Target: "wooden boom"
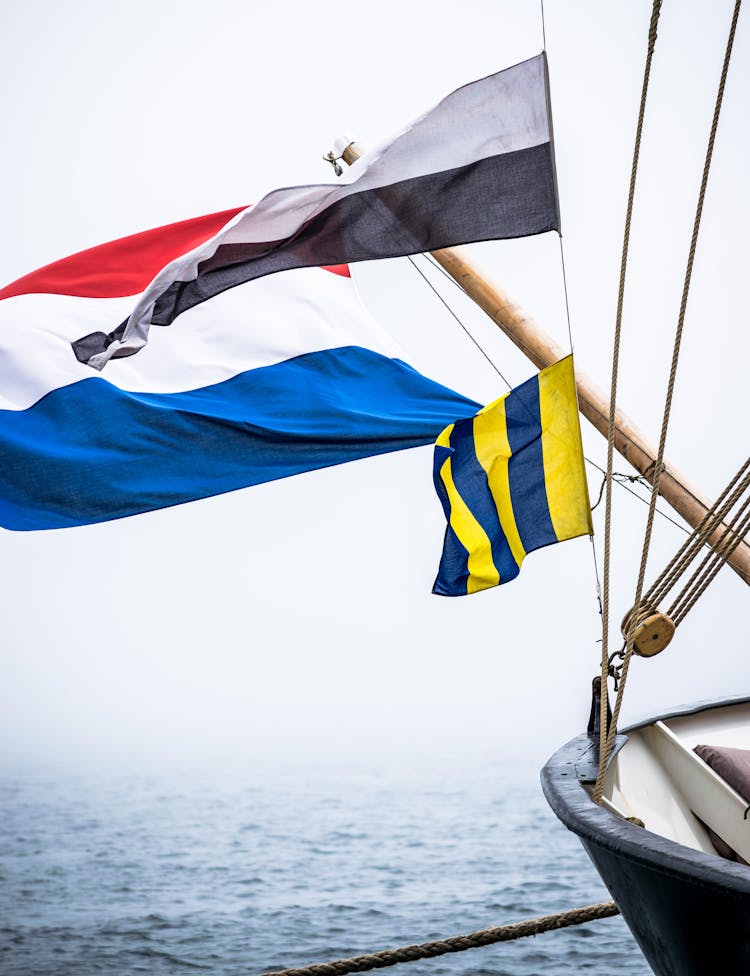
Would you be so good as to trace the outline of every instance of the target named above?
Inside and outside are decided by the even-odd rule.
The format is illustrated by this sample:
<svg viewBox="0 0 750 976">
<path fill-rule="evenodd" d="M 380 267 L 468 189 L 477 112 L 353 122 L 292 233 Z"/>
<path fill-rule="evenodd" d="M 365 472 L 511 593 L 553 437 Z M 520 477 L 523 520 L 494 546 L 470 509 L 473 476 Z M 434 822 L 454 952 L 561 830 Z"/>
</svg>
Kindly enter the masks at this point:
<svg viewBox="0 0 750 976">
<path fill-rule="evenodd" d="M 498 286 L 491 283 L 459 248 L 446 248 L 431 253 L 434 258 L 468 295 L 540 370 L 567 356 L 569 352 L 562 348 L 536 324 L 529 314 L 517 305 Z M 691 486 L 678 470 L 665 459 L 658 492 L 693 529 L 701 522 L 712 505 Z M 615 416 L 614 447 L 649 483 L 653 483 L 658 452 L 649 443 L 637 426 L 621 411 L 617 410 Z M 609 426 L 609 398 L 592 383 L 585 374 L 576 369 L 577 389 L 580 413 L 606 438 Z M 728 559 L 728 563 L 746 584 L 750 585 L 750 546 L 742 540 Z M 350 143 L 342 152 L 342 159 L 350 165 L 362 154 L 356 143 Z M 722 522 L 708 540 L 709 546 L 718 542 L 726 527 Z"/>
</svg>

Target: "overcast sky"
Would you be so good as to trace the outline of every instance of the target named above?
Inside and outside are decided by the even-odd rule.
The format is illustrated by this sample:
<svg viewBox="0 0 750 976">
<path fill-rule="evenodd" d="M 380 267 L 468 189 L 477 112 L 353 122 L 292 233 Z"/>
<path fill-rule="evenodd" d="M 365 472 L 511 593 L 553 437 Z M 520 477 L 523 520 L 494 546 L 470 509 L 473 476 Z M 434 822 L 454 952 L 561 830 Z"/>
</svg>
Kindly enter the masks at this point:
<svg viewBox="0 0 750 976">
<path fill-rule="evenodd" d="M 443 515 L 431 485 L 430 447 L 325 470 L 114 523 L 41 533 L 0 532 L 1 631 L 0 736 L 6 765 L 75 762 L 144 765 L 153 761 L 268 762 L 518 755 L 538 763 L 586 724 L 590 679 L 599 668 L 599 625 L 591 544 L 583 538 L 529 556 L 516 582 L 470 598 L 449 600 L 430 595 L 442 543 Z M 460 85 L 532 56 L 543 47 L 538 2 L 409 2 L 349 3 L 132 0 L 113 2 L 28 2 L 4 5 L 0 35 L 3 227 L 0 274 L 3 284 L 64 255 L 149 227 L 250 203 L 274 187 L 332 179 L 322 156 L 345 131 L 373 145 Z M 608 388 L 622 225 L 651 4 L 545 0 L 546 27 L 572 331 L 578 365 Z M 622 407 L 656 440 L 703 156 L 732 8 L 728 0 L 666 1 L 655 57 L 632 245 L 621 390 Z M 699 489 L 715 497 L 747 454 L 747 106 L 750 93 L 750 32 L 745 16 L 738 29 L 696 264 L 667 454 Z M 726 568 L 660 659 L 633 665 L 624 718 L 688 701 L 748 691 L 746 587 Z M 413 366 L 485 403 L 507 389 L 405 259 L 354 268 L 364 301 L 401 342 Z M 566 348 L 568 339 L 558 236 L 476 246 L 474 257 Z M 632 599 L 646 507 L 621 490 L 616 493 L 614 620 L 619 621 Z M 513 386 L 531 376 L 534 368 L 440 275 L 436 284 Z M 648 576 L 652 579 L 682 542 L 683 531 L 660 518 Z M 606 444 L 583 421 L 585 454 L 603 466 Z M 601 568 L 603 512 L 594 512 Z M 601 477 L 589 467 L 591 494 L 597 496 Z"/>
</svg>

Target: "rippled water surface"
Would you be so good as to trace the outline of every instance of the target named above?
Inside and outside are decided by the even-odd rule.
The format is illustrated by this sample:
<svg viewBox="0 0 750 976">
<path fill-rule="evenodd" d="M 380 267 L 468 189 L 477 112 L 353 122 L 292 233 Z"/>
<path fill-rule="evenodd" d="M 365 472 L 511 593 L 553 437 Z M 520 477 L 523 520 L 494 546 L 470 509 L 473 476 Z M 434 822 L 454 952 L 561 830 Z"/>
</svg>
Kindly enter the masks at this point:
<svg viewBox="0 0 750 976">
<path fill-rule="evenodd" d="M 275 774 L 63 775 L 5 775 L 2 786 L 2 857 L 0 895 L 0 970 L 5 976 L 207 972 L 223 976 L 250 974 L 443 937 L 609 899 L 578 843 L 548 811 L 534 772 L 495 766 L 456 774 L 436 771 L 414 775 L 344 769 Z M 393 968 L 401 976 L 458 975 L 559 976 L 580 971 L 645 976 L 650 972 L 620 918 L 615 918 L 523 940 Z"/>
</svg>

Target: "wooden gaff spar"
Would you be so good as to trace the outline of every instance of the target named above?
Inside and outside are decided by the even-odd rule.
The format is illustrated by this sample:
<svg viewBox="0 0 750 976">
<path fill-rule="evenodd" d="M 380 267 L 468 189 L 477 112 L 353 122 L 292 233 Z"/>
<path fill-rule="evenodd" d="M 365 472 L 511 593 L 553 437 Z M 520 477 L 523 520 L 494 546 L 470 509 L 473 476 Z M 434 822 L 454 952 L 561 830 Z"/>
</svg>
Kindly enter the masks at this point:
<svg viewBox="0 0 750 976">
<path fill-rule="evenodd" d="M 446 248 L 430 253 L 462 289 L 493 321 L 539 370 L 565 357 L 568 353 L 540 328 L 530 316 L 496 285 L 490 282 L 459 248 Z M 659 485 L 659 493 L 678 515 L 695 530 L 711 508 L 711 503 L 695 489 L 675 467 L 665 459 Z M 658 453 L 632 421 L 619 408 L 615 414 L 614 447 L 645 480 L 653 484 Z M 577 392 L 580 412 L 604 437 L 608 437 L 609 419 L 609 398 L 583 373 L 576 369 Z M 746 584 L 750 585 L 750 546 L 742 540 L 726 561 Z M 339 156 L 350 166 L 363 152 L 357 143 L 343 140 Z M 725 524 L 721 522 L 707 540 L 712 547 L 726 530 Z"/>
</svg>

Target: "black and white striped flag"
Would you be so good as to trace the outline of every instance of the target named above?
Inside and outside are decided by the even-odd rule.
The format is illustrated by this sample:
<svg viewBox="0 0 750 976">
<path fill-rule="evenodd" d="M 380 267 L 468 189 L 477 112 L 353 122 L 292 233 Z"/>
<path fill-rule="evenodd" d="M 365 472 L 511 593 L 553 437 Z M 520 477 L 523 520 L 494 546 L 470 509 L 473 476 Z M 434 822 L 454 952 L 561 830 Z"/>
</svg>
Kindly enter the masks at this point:
<svg viewBox="0 0 750 976">
<path fill-rule="evenodd" d="M 541 55 L 456 90 L 389 142 L 363 155 L 337 183 L 285 188 L 271 192 L 253 206 L 240 212 L 211 238 L 163 267 L 141 296 L 128 318 L 108 333 L 95 332 L 72 343 L 78 361 L 101 370 L 110 359 L 131 355 L 147 343 L 150 325 L 168 326 L 183 312 L 235 286 L 283 270 L 401 256 L 469 242 L 525 236 L 559 229 L 559 221 L 545 55 Z"/>
</svg>

